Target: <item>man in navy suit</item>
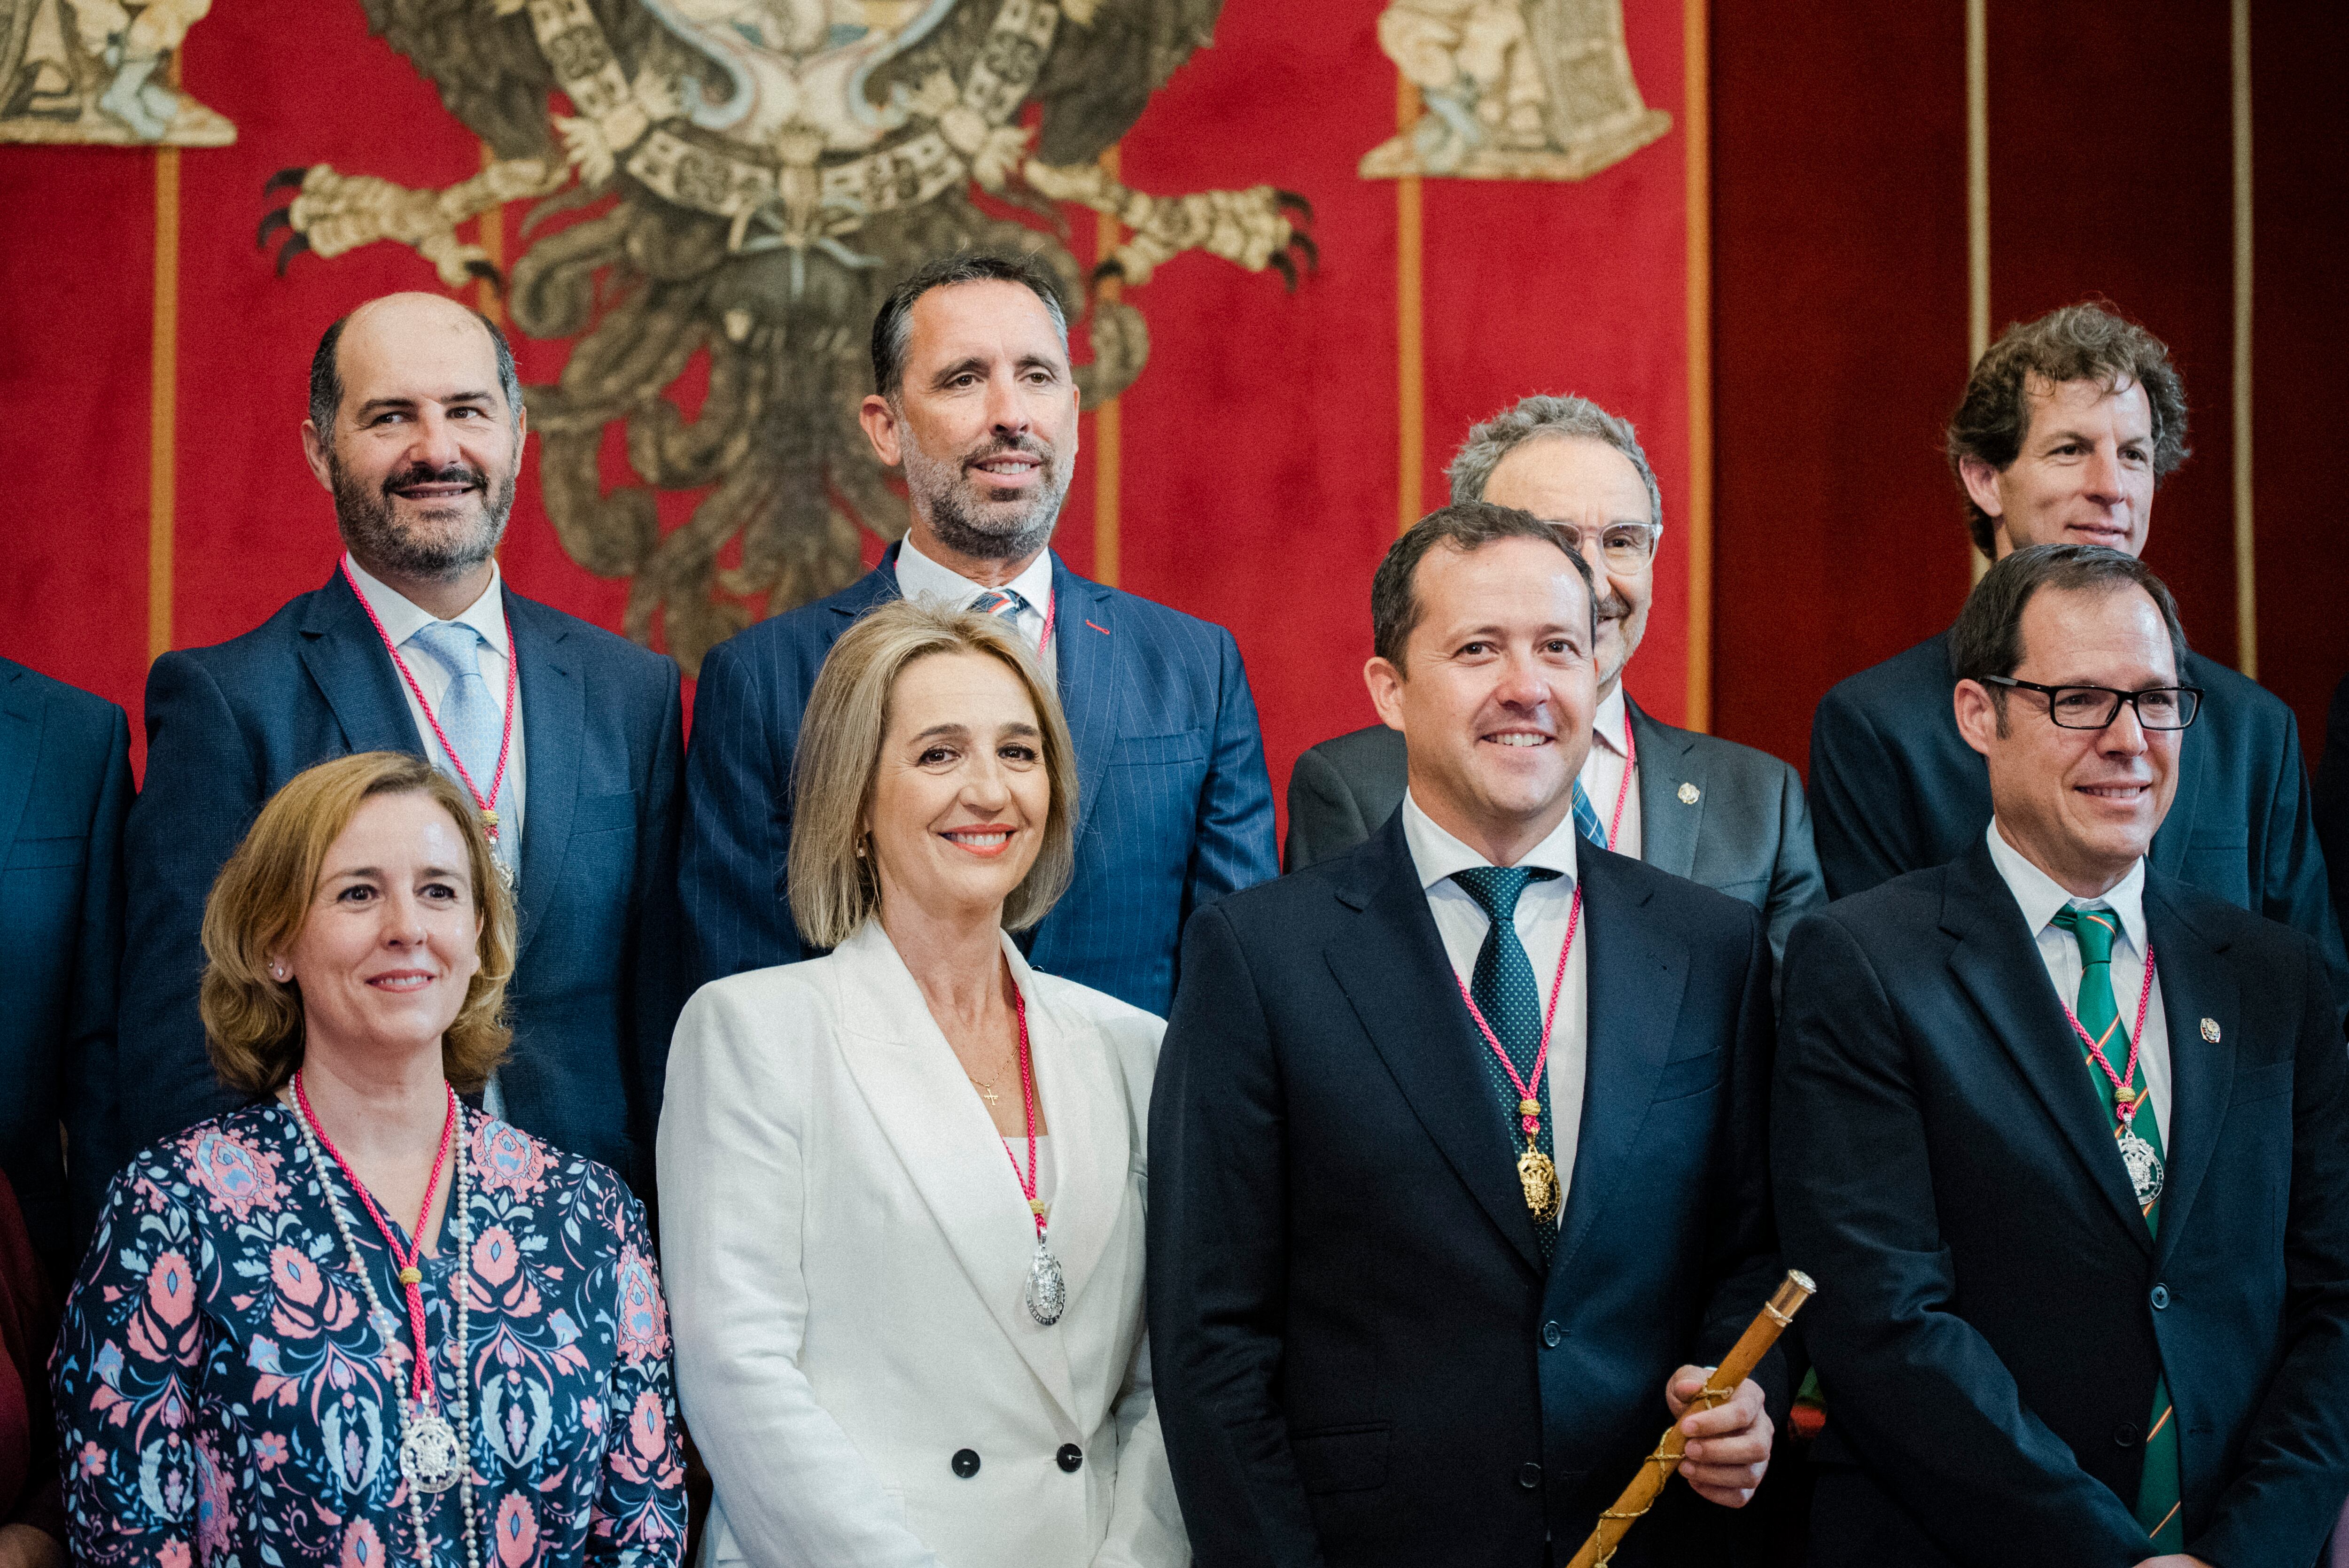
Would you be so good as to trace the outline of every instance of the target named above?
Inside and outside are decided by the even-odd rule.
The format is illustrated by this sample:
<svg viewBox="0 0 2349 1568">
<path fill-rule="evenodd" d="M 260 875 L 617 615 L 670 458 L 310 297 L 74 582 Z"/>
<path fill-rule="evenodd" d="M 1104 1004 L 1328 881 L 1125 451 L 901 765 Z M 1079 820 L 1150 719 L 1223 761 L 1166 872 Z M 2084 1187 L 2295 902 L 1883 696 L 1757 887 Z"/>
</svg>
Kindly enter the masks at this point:
<svg viewBox="0 0 2349 1568">
<path fill-rule="evenodd" d="M 0 658 L 0 1166 L 17 1196 L 34 1245 L 59 1284 L 68 1275 L 113 1170 L 106 1164 L 115 1079 L 116 984 L 122 934 L 121 830 L 132 797 L 126 716 L 119 706 Z"/>
<path fill-rule="evenodd" d="M 1004 616 L 1029 640 L 1057 685 L 1077 750 L 1079 787 L 1077 861 L 1071 887 L 1031 934 L 1034 965 L 1164 1015 L 1173 991 L 1179 933 L 1194 908 L 1276 874 L 1274 812 L 1254 703 L 1236 644 L 1226 630 L 1075 575 L 1048 548 L 1075 461 L 1079 414 L 1061 307 L 1050 279 L 1033 262 L 968 253 L 928 263 L 895 289 L 875 319 L 872 341 L 876 392 L 864 400 L 862 423 L 882 462 L 905 469 L 912 513 L 908 532 L 864 579 L 839 593 L 755 625 L 710 651 L 700 671 L 688 770 L 683 890 L 694 984 L 810 955 L 790 916 L 786 889 L 792 759 L 804 702 L 832 644 L 861 613 L 893 597 L 919 595 Z"/>
<path fill-rule="evenodd" d="M 1409 788 L 1400 810 L 1353 851 L 1216 903 L 1192 921 L 1151 1105 L 1148 1304 L 1156 1406 L 1187 1527 L 1202 1564 L 1347 1568 L 1457 1563 L 1533 1568 L 1571 1553 L 1675 1418 L 1692 1439 L 1675 1485 L 1622 1546 L 1619 1565 L 1724 1562 L 1730 1521 L 1761 1481 L 1786 1389 L 1776 1353 L 1719 1408 L 1689 1410 L 1692 1396 L 1780 1280 L 1766 1180 L 1765 1099 L 1772 1037 L 1771 959 L 1760 914 L 1744 903 L 1578 839 L 1570 789 L 1591 740 L 1597 630 L 1590 569 L 1531 513 L 1471 501 L 1433 512 L 1392 546 L 1372 586 L 1376 655 L 1364 672 L 1381 715 L 1408 744 Z"/>
<path fill-rule="evenodd" d="M 405 294 L 371 302 L 327 330 L 314 358 L 305 454 L 334 501 L 346 554 L 323 588 L 295 597 L 257 629 L 218 646 L 167 654 L 152 666 L 147 696 L 149 768 L 127 841 L 130 915 L 125 963 L 120 1153 L 229 1106 L 208 1065 L 196 1006 L 202 913 L 212 879 L 271 793 L 318 760 L 379 748 L 422 753 L 494 810 L 498 860 L 517 879 L 519 962 L 508 993 L 514 1042 L 485 1099 L 492 1110 L 567 1151 L 605 1161 L 647 1193 L 667 1046 L 681 1000 L 674 895 L 682 769 L 681 696 L 673 662 L 510 591 L 493 556 L 512 502 L 526 420 L 510 351 L 494 326 L 444 297 Z"/>
<path fill-rule="evenodd" d="M 1841 901 L 1798 924 L 1787 951 L 1773 1168 L 1785 1244 L 1822 1285 L 1802 1325 L 1825 1391 L 1809 1560 L 1819 1568 L 2168 1568 L 2312 1563 L 2349 1487 L 2349 1069 L 2316 944 L 2166 872 L 2150 857 L 2193 738 L 2225 696 L 2178 689 L 2183 641 L 2169 593 L 2132 555 L 2061 543 L 2011 552 L 1982 580 L 1951 633 L 1957 727 L 1986 764 L 1992 813 L 1960 858 Z"/>
<path fill-rule="evenodd" d="M 2075 304 L 2010 328 L 1976 366 L 1946 439 L 1975 544 L 1992 561 L 2030 543 L 2076 542 L 2143 553 L 2157 485 L 2188 456 L 2183 386 L 2164 346 L 2148 333 L 2095 304 Z M 1992 811 L 1986 771 L 1953 720 L 1950 634 L 1944 633 L 1837 685 L 1818 706 L 1811 736 L 1810 780 L 1817 850 L 1831 898 L 1847 897 L 1904 872 L 1943 865 L 1979 841 Z M 2349 964 L 2330 901 L 2294 716 L 2279 698 L 2227 666 L 2189 650 L 2178 676 L 2209 695 L 2181 759 L 2175 800 L 2149 850 L 2152 865 L 2241 907 L 2294 926 L 2317 941 L 2334 974 L 2336 995 L 2349 1006 Z"/>
</svg>

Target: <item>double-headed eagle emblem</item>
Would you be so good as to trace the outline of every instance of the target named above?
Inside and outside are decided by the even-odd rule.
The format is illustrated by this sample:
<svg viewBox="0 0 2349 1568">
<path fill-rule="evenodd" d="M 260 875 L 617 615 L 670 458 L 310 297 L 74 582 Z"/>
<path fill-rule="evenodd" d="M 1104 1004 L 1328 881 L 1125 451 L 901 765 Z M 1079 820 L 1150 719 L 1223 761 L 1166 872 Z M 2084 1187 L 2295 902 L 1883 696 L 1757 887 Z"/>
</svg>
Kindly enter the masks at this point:
<svg viewBox="0 0 2349 1568">
<path fill-rule="evenodd" d="M 906 514 L 857 427 L 870 320 L 887 290 L 928 257 L 962 249 L 1016 249 L 1050 264 L 1071 321 L 1084 317 L 1093 357 L 1077 375 L 1088 407 L 1130 386 L 1149 351 L 1141 314 L 1089 285 L 1112 275 L 1137 286 L 1170 258 L 1194 249 L 1294 281 L 1314 256 L 1303 199 L 1268 186 L 1160 197 L 1125 187 L 1100 164 L 1174 69 L 1211 38 L 1218 0 L 364 0 L 372 28 L 419 67 L 489 152 L 481 173 L 442 191 L 415 191 L 322 164 L 280 173 L 260 232 L 284 266 L 303 251 L 328 258 L 379 239 L 411 245 L 453 286 L 498 271 L 457 226 L 514 200 L 532 201 L 522 253 L 502 282 L 512 322 L 533 337 L 577 339 L 555 384 L 526 388 L 544 506 L 569 555 L 594 573 L 633 580 L 625 630 L 643 644 L 660 640 L 692 672 L 708 648 L 756 618 L 834 591 L 861 571 L 860 528 L 895 538 Z M 1090 278 L 1065 244 L 1061 202 L 1112 216 L 1127 236 Z M 688 522 L 663 534 L 656 492 L 709 488 Z M 636 481 L 605 489 L 598 454 L 616 428 Z M 689 418 L 671 388 L 705 351 L 708 390 Z"/>
</svg>

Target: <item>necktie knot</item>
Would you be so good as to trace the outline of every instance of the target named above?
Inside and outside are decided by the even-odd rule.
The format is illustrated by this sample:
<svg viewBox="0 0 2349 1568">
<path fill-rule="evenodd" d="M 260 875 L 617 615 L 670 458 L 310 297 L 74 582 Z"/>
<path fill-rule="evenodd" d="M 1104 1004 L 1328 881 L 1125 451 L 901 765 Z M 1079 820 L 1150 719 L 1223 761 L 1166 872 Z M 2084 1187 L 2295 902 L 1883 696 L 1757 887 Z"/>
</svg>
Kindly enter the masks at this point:
<svg viewBox="0 0 2349 1568">
<path fill-rule="evenodd" d="M 1008 587 L 986 590 L 973 600 L 968 609 L 975 613 L 1009 620 L 1013 619 L 1030 607 L 1023 595 Z"/>
<path fill-rule="evenodd" d="M 1532 882 L 1552 880 L 1560 873 L 1542 868 L 1483 866 L 1464 869 L 1453 874 L 1454 880 L 1480 906 L 1497 927 L 1512 924 L 1516 907 L 1526 887 Z"/>
<path fill-rule="evenodd" d="M 409 637 L 409 645 L 420 649 L 440 665 L 453 681 L 479 676 L 477 650 L 482 639 L 477 628 L 464 623 L 436 621 L 426 624 Z"/>
<path fill-rule="evenodd" d="M 2073 933 L 2078 944 L 2084 966 L 2108 965 L 2118 926 L 2117 917 L 2107 908 L 2082 908 L 2068 905 L 2053 917 L 2053 924 Z"/>
</svg>

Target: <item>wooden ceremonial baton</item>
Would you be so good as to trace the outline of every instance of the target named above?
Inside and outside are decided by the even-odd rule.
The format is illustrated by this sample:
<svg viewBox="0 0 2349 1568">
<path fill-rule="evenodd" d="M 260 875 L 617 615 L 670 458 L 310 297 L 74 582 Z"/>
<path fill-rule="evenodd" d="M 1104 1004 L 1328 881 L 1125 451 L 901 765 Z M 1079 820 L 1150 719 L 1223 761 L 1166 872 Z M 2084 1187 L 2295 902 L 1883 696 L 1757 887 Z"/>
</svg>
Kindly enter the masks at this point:
<svg viewBox="0 0 2349 1568">
<path fill-rule="evenodd" d="M 1682 1460 L 1685 1439 L 1676 1420 L 1611 1507 L 1601 1513 L 1598 1524 L 1567 1568 L 1601 1568 L 1610 1561 L 1622 1539 L 1636 1520 L 1649 1511 Z M 1800 1271 L 1791 1270 L 1775 1295 L 1762 1309 L 1691 1404 L 1712 1408 L 1732 1397 L 1816 1287 L 1812 1280 Z"/>
</svg>

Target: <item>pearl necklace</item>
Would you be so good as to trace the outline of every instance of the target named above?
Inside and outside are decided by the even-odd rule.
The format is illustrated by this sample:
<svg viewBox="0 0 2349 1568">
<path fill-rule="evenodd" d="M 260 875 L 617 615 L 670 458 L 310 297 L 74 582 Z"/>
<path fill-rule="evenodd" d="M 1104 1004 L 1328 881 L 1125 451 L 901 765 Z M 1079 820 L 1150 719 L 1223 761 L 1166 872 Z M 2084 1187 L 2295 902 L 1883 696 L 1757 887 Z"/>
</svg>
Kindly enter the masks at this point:
<svg viewBox="0 0 2349 1568">
<path fill-rule="evenodd" d="M 460 1489 L 467 1568 L 480 1568 L 481 1563 L 471 1465 L 468 1366 L 471 1230 L 463 1111 L 460 1107 L 453 1202 L 457 1204 L 459 1252 L 451 1284 L 457 1305 L 456 1365 L 453 1376 L 454 1431 L 460 1478 Z M 387 1350 L 398 1340 L 398 1319 L 385 1307 L 357 1243 L 346 1213 L 328 1172 L 328 1162 L 307 1117 L 297 1109 L 293 1111 L 336 1227 L 343 1242 L 352 1272 L 358 1277 L 369 1304 L 369 1315 Z M 409 1511 L 418 1563 L 430 1568 L 431 1554 L 419 1488 L 411 1480 L 408 1487 Z M 401 1397 L 402 1449 L 419 1418 L 415 1398 L 404 1390 Z M 419 1358 L 427 1357 L 428 1347 L 420 1342 L 415 1348 Z"/>
</svg>

